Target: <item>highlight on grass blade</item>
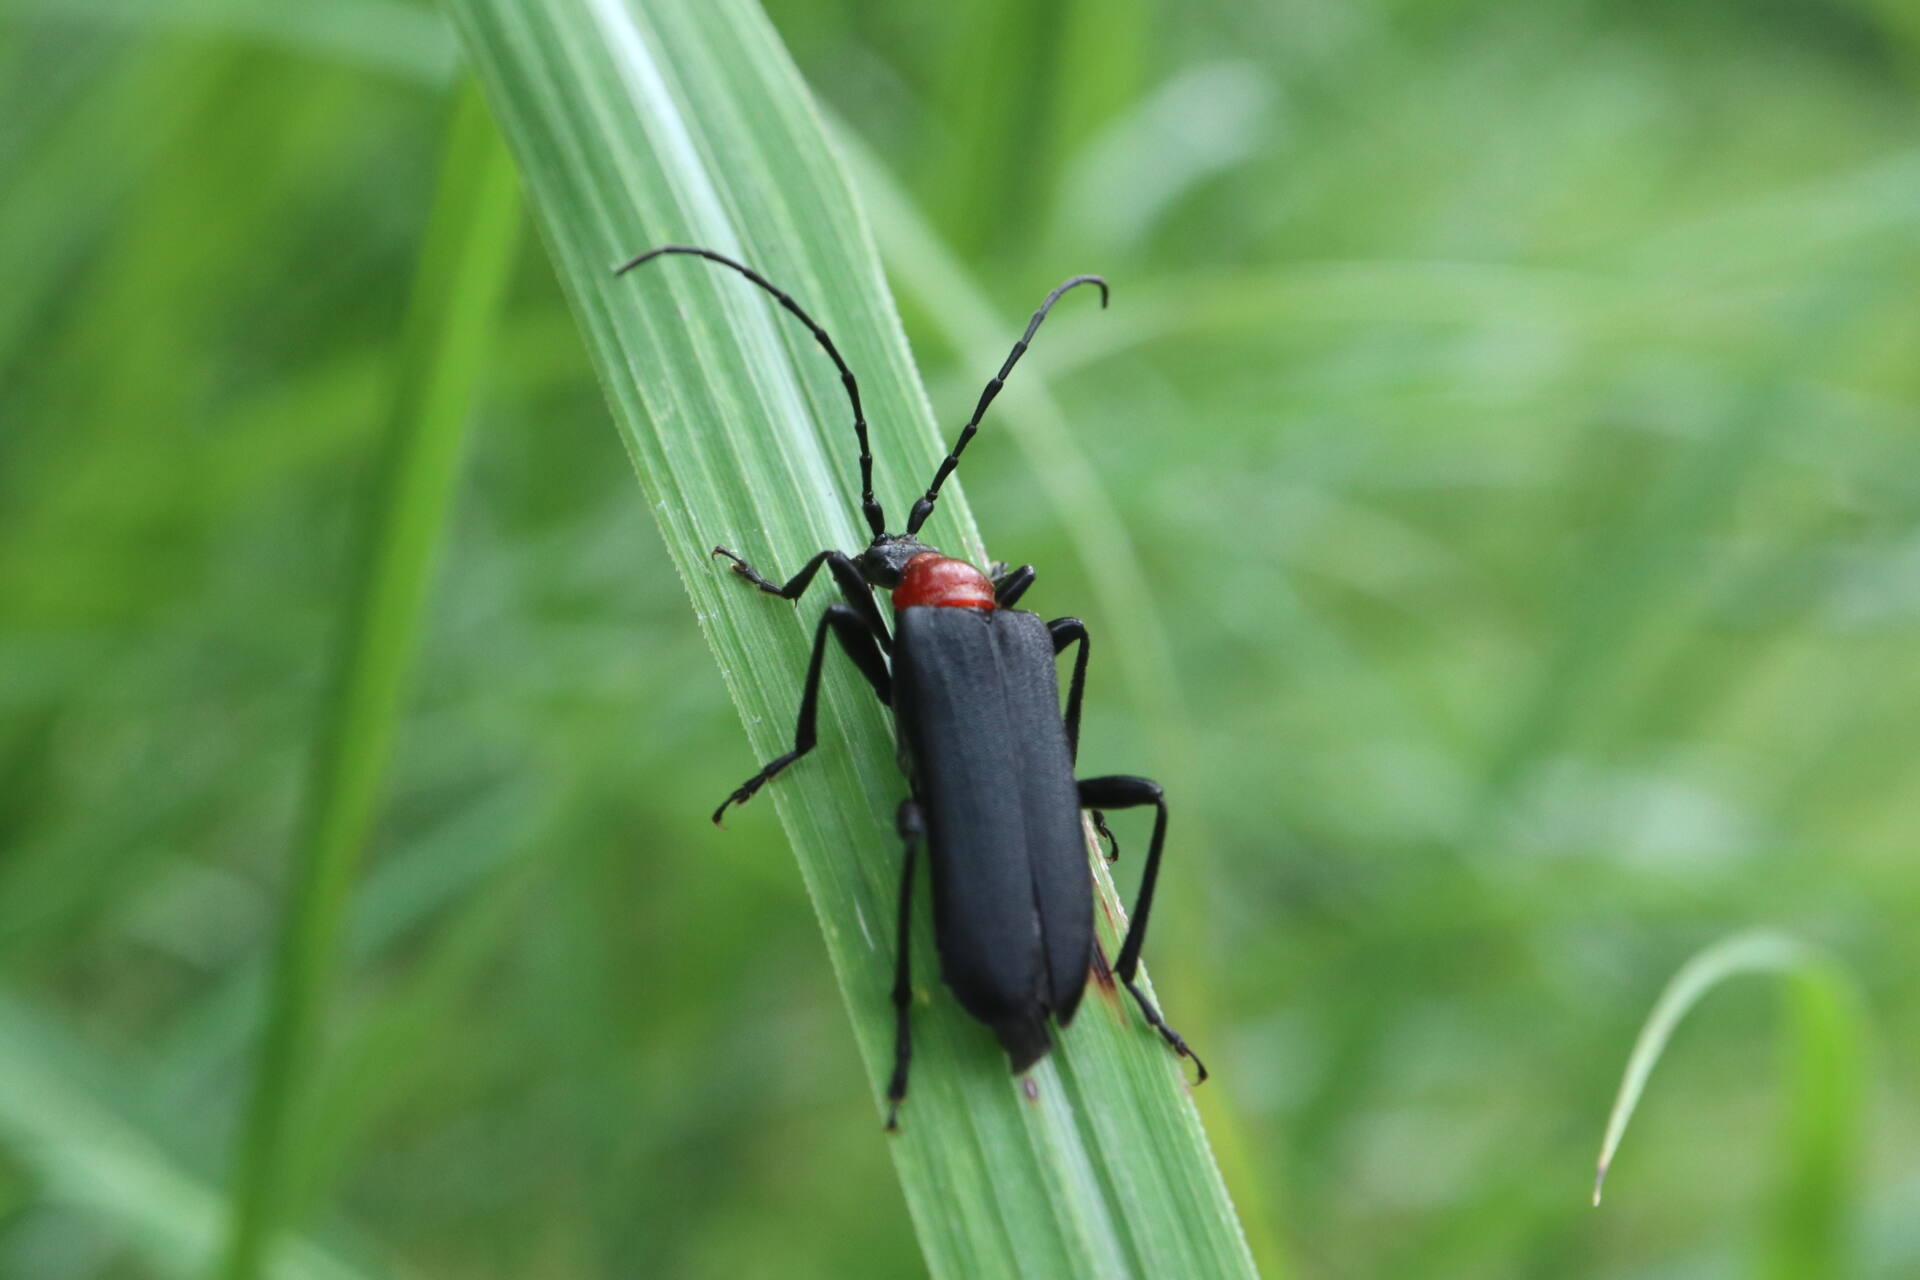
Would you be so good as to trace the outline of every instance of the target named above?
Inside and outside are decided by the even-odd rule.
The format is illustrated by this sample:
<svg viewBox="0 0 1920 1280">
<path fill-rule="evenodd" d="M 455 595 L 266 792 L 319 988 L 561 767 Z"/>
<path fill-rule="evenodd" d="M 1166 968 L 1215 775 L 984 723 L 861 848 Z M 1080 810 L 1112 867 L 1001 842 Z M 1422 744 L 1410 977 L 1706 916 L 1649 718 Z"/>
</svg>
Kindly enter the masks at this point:
<svg viewBox="0 0 1920 1280">
<path fill-rule="evenodd" d="M 1774 1212 L 1768 1215 L 1766 1273 L 1785 1276 L 1844 1275 L 1846 1213 L 1852 1197 L 1864 1097 L 1864 1014 L 1852 982 L 1828 953 L 1784 934 L 1758 930 L 1733 936 L 1696 953 L 1667 983 L 1636 1040 L 1607 1123 L 1592 1190 L 1593 1205 L 1601 1204 L 1604 1182 L 1646 1086 L 1674 1031 L 1705 995 L 1729 979 L 1750 974 L 1775 975 L 1784 985 L 1787 1016 L 1787 1107 Z"/>
</svg>

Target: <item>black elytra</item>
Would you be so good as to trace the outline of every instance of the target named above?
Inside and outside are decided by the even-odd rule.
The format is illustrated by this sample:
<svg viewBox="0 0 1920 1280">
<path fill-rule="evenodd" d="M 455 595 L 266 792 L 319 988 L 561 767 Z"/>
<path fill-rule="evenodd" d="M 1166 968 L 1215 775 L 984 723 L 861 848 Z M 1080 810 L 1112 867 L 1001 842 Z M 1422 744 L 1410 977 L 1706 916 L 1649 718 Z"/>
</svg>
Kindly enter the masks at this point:
<svg viewBox="0 0 1920 1280">
<path fill-rule="evenodd" d="M 1080 1003 L 1096 954 L 1093 887 L 1079 815 L 1090 809 L 1097 831 L 1111 843 L 1102 811 L 1151 806 L 1156 814 L 1137 900 L 1113 973 L 1128 988 L 1151 1027 L 1206 1080 L 1206 1068 L 1137 984 L 1137 970 L 1165 841 L 1169 813 L 1160 786 L 1149 779 L 1122 775 L 1078 780 L 1074 770 L 1091 640 L 1078 618 L 1048 620 L 1013 607 L 1036 578 L 1031 564 L 989 574 L 921 542 L 917 535 L 983 417 L 1054 304 L 1076 285 L 1094 284 L 1106 306 L 1109 286 L 1097 275 L 1074 275 L 1049 293 L 976 403 L 972 415 L 911 512 L 904 534 L 889 533 L 872 485 L 872 456 L 856 378 L 827 333 L 791 296 L 747 265 L 707 248 L 666 244 L 616 267 L 618 275 L 664 255 L 691 255 L 730 269 L 765 291 L 804 325 L 835 365 L 850 403 L 859 450 L 862 511 L 874 538 L 857 557 L 832 548 L 816 553 L 784 585 L 765 578 L 735 552 L 716 546 L 736 574 L 766 593 L 796 601 L 825 566 L 844 598 L 825 609 L 815 630 L 792 749 L 771 761 L 729 795 L 712 816 L 716 821 L 814 748 L 821 668 L 830 634 L 893 714 L 910 792 L 895 816 L 904 849 L 898 906 L 895 1064 L 888 1090 L 887 1128 L 896 1129 L 911 1060 L 909 931 L 915 867 L 923 848 L 930 866 L 935 934 L 943 978 L 965 1011 L 992 1028 L 1015 1073 L 1024 1072 L 1053 1047 L 1049 1021 L 1066 1027 Z M 1078 645 L 1063 714 L 1055 665 L 1059 653 Z M 890 631 L 873 595 L 878 587 L 890 590 L 895 628 Z"/>
</svg>

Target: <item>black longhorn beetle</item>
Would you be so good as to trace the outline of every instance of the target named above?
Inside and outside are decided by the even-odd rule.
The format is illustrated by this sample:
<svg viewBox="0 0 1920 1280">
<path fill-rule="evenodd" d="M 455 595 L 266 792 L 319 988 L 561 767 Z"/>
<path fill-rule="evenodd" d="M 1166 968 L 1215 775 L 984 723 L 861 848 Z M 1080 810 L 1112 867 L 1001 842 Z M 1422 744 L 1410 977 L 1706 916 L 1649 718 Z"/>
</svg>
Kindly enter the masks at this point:
<svg viewBox="0 0 1920 1280">
<path fill-rule="evenodd" d="M 1073 1019 L 1095 958 L 1093 885 L 1079 815 L 1086 808 L 1110 842 L 1100 810 L 1153 805 L 1156 816 L 1136 905 L 1113 972 L 1132 994 L 1149 1024 L 1206 1079 L 1206 1068 L 1138 986 L 1135 978 L 1169 820 L 1161 786 L 1147 778 L 1121 775 L 1077 780 L 1074 773 L 1089 646 L 1087 630 L 1075 617 L 1049 621 L 1012 607 L 1036 578 L 1031 564 L 990 576 L 919 541 L 917 535 L 985 413 L 1056 300 L 1079 284 L 1094 284 L 1107 304 L 1107 282 L 1095 275 L 1076 275 L 1052 290 L 981 395 L 957 441 L 912 509 L 904 534 L 889 533 L 873 490 L 868 431 L 855 378 L 825 330 L 787 293 L 741 262 L 705 248 L 668 244 L 640 254 L 615 269 L 616 276 L 663 255 L 692 255 L 731 269 L 764 290 L 804 325 L 835 365 L 850 401 L 859 448 L 863 512 L 874 539 L 857 558 L 833 549 L 819 551 L 784 586 L 769 580 L 733 551 L 715 547 L 737 574 L 765 593 L 796 601 L 824 564 L 846 600 L 826 608 L 815 631 L 792 750 L 768 763 L 730 795 L 713 814 L 714 822 L 815 747 L 819 684 L 829 632 L 893 714 L 909 793 L 895 819 L 903 843 L 895 985 L 896 1044 L 886 1127 L 895 1129 L 910 1065 L 910 905 L 917 849 L 925 841 L 932 867 L 935 935 L 944 979 L 967 1012 L 992 1028 L 1017 1075 L 1050 1050 L 1049 1015 L 1063 1027 Z M 1055 666 L 1058 653 L 1079 644 L 1063 716 Z M 896 631 L 890 634 L 872 592 L 890 588 Z"/>
</svg>

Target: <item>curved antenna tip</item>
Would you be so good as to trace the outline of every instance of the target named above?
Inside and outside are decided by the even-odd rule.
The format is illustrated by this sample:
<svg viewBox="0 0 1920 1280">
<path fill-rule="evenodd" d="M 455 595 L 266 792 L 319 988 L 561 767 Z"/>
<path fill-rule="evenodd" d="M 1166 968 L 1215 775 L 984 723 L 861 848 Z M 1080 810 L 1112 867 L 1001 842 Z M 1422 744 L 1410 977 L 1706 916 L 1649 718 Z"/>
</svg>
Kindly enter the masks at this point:
<svg viewBox="0 0 1920 1280">
<path fill-rule="evenodd" d="M 657 257 L 672 253 L 689 253 L 689 246 L 670 244 L 655 247 L 641 253 L 613 267 L 613 275 L 619 276 Z"/>
<path fill-rule="evenodd" d="M 1081 284 L 1094 284 L 1099 288 L 1102 309 L 1107 309 L 1110 299 L 1110 288 L 1106 279 L 1096 274 L 1087 273 L 1073 276 L 1056 289 L 1048 300 L 1048 306 L 1069 290 Z"/>
</svg>

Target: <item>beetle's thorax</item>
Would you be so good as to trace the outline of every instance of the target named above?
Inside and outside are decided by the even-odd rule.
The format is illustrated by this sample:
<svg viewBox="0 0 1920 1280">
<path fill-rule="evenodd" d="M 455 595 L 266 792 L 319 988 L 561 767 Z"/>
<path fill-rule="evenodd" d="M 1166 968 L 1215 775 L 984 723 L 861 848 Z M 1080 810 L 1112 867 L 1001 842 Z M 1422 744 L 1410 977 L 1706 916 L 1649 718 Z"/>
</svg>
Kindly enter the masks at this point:
<svg viewBox="0 0 1920 1280">
<path fill-rule="evenodd" d="M 918 606 L 949 607 L 989 611 L 996 607 L 994 588 L 988 577 L 972 564 L 928 550 L 914 556 L 906 563 L 899 583 L 892 592 L 892 604 L 896 610 Z"/>
</svg>

